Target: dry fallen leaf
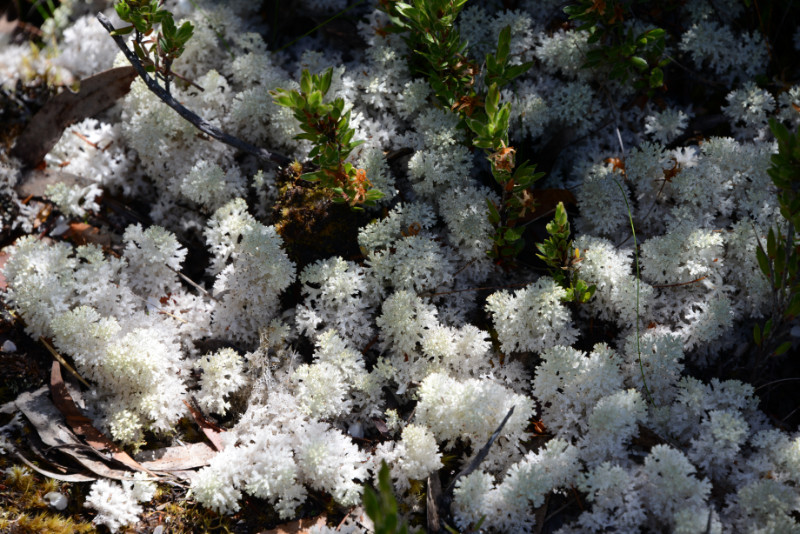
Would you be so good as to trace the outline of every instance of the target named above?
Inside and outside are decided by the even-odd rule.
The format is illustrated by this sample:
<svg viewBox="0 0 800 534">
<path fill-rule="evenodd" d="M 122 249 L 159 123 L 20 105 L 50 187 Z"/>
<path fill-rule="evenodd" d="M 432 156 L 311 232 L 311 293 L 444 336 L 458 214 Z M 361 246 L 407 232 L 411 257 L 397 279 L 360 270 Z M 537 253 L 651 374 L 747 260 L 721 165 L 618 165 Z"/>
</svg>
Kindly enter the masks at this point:
<svg viewBox="0 0 800 534">
<path fill-rule="evenodd" d="M 2 249 L 4 250 L 0 250 L 0 291 L 5 291 L 7 288 L 7 281 L 3 273 L 3 270 L 8 259 L 9 255 L 6 249 Z"/>
<path fill-rule="evenodd" d="M 69 229 L 64 234 L 64 238 L 69 240 L 78 245 L 95 244 L 105 248 L 110 247 L 112 240 L 111 235 L 97 227 L 86 223 L 73 222 L 69 224 Z"/>
<path fill-rule="evenodd" d="M 11 153 L 30 167 L 36 167 L 58 141 L 66 127 L 85 118 L 91 117 L 113 105 L 115 101 L 126 94 L 137 75 L 135 69 L 131 66 L 110 69 L 80 81 L 80 88 L 77 93 L 65 89 L 46 103 L 43 108 L 36 113 L 18 139 Z"/>
<path fill-rule="evenodd" d="M 312 527 L 325 527 L 327 518 L 322 514 L 315 518 L 301 519 L 289 522 L 279 526 L 274 529 L 259 532 L 258 534 L 305 534 L 309 532 Z"/>
<path fill-rule="evenodd" d="M 119 480 L 130 478 L 130 471 L 111 468 L 104 462 L 108 457 L 82 442 L 70 429 L 65 423 L 64 418 L 48 397 L 48 387 L 44 386 L 34 392 L 25 392 L 19 395 L 15 402 L 16 406 L 36 430 L 38 437 L 53 451 L 57 450 L 71 457 L 87 469 L 99 477 Z"/>
<path fill-rule="evenodd" d="M 47 186 L 59 183 L 63 183 L 68 186 L 77 185 L 83 187 L 90 185 L 91 180 L 64 171 L 59 169 L 33 169 L 22 173 L 22 178 L 15 188 L 17 193 L 20 198 L 35 197 L 44 197 Z"/>
<path fill-rule="evenodd" d="M 92 425 L 91 420 L 85 416 L 75 404 L 61 376 L 60 364 L 54 360 L 51 371 L 50 389 L 53 403 L 65 417 L 68 424 L 78 436 L 83 436 L 88 445 L 100 452 L 108 451 L 113 459 L 135 470 L 146 472 L 152 476 L 157 476 L 142 466 L 132 458 Z"/>
<path fill-rule="evenodd" d="M 44 476 L 64 482 L 89 482 L 97 480 L 97 476 L 90 476 L 78 473 L 70 474 L 57 473 L 52 471 L 46 470 L 33 463 L 17 451 L 14 451 L 16 459 L 18 459 L 31 469 Z"/>
<path fill-rule="evenodd" d="M 200 428 L 205 435 L 217 451 L 222 451 L 224 447 L 219 435 L 223 430 L 206 419 L 198 410 L 191 406 L 188 402 L 184 401 L 184 403 L 187 407 Z"/>
<path fill-rule="evenodd" d="M 136 460 L 144 467 L 153 471 L 165 472 L 180 471 L 206 466 L 217 453 L 212 447 L 205 443 L 189 443 L 191 444 L 180 445 L 149 451 L 143 451 L 135 456 Z"/>
</svg>

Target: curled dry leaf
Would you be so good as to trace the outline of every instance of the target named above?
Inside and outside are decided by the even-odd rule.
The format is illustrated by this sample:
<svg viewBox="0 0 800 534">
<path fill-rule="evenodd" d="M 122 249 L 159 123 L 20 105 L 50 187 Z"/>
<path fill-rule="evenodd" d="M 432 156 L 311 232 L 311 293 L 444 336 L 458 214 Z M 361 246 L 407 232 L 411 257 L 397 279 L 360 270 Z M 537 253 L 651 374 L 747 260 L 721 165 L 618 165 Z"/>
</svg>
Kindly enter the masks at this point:
<svg viewBox="0 0 800 534">
<path fill-rule="evenodd" d="M 223 430 L 205 417 L 195 408 L 185 401 L 183 402 L 187 407 L 204 434 L 208 439 L 217 451 L 223 451 L 224 445 L 220 438 L 220 434 Z"/>
</svg>

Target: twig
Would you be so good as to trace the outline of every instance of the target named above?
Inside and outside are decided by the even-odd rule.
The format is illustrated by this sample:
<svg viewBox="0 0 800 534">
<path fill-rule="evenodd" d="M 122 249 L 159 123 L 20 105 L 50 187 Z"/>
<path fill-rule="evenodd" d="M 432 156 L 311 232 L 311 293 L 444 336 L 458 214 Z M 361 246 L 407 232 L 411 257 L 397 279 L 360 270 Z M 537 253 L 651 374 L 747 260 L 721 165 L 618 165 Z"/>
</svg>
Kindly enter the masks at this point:
<svg viewBox="0 0 800 534">
<path fill-rule="evenodd" d="M 71 366 L 64 359 L 52 346 L 45 338 L 40 336 L 39 340 L 40 340 L 55 359 L 66 369 L 74 376 L 85 386 L 91 390 L 91 385 Z"/>
<path fill-rule="evenodd" d="M 359 1 L 349 6 L 343 10 L 335 14 L 323 22 L 319 24 L 310 30 L 278 49 L 272 52 L 274 54 L 282 51 L 298 41 L 303 38 L 311 34 L 317 30 L 323 27 L 332 21 L 363 3 L 366 0 L 359 0 Z"/>
<path fill-rule="evenodd" d="M 492 445 L 497 438 L 514 411 L 515 406 L 512 406 L 500 424 L 484 446 L 480 450 L 467 467 L 460 471 L 453 479 L 448 486 L 446 491 L 447 495 L 451 495 L 457 481 L 463 477 L 467 476 L 477 469 L 482 461 L 485 459 Z"/>
<path fill-rule="evenodd" d="M 181 104 L 152 78 L 147 73 L 135 53 L 130 50 L 121 36 L 113 34 L 115 29 L 106 16 L 99 12 L 96 17 L 100 23 L 109 33 L 115 42 L 150 90 L 172 109 L 202 132 L 217 140 L 244 152 L 249 153 L 263 160 L 269 160 L 284 166 L 293 161 L 286 156 L 257 147 L 224 132 L 216 128 L 199 116 Z"/>
<path fill-rule="evenodd" d="M 653 285 L 650 287 L 657 288 L 666 288 L 679 287 L 689 285 L 705 280 L 708 276 L 703 276 L 696 279 L 686 282 L 667 284 L 661 284 Z"/>
<path fill-rule="evenodd" d="M 800 377 L 794 377 L 790 378 L 785 378 L 776 380 L 763 384 L 759 387 L 755 388 L 754 393 L 766 387 L 780 383 L 786 382 L 789 381 L 795 381 L 800 380 Z"/>
</svg>

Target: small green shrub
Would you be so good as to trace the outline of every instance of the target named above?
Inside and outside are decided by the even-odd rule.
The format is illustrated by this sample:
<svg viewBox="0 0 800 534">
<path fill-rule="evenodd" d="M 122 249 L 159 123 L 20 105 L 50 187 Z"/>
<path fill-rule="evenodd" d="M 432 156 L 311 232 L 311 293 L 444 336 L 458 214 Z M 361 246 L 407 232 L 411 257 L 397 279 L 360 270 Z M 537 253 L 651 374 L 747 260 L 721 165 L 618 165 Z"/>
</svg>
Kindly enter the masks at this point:
<svg viewBox="0 0 800 534">
<path fill-rule="evenodd" d="M 800 262 L 800 253 L 795 233 L 800 221 L 800 129 L 793 135 L 778 120 L 770 119 L 770 127 L 778 142 L 779 152 L 773 155 L 768 173 L 777 189 L 781 215 L 788 221 L 784 232 L 780 227 L 769 228 L 765 250 L 760 241 L 756 253 L 759 267 L 772 286 L 772 296 L 771 315 L 762 328 L 757 323 L 754 327 L 754 341 L 763 354 L 772 354 L 779 355 L 788 351 L 793 342 L 789 340 L 791 323 L 800 313 L 800 278 L 797 273 Z"/>
<path fill-rule="evenodd" d="M 362 141 L 352 141 L 355 131 L 349 124 L 350 111 L 343 112 L 345 103 L 342 98 L 338 98 L 327 104 L 323 100 L 330 87 L 332 76 L 332 67 L 320 75 L 311 75 L 307 69 L 302 72 L 300 91 L 289 91 L 280 88 L 270 93 L 277 104 L 292 109 L 303 133 L 296 135 L 295 139 L 307 139 L 315 145 L 308 155 L 318 170 L 300 175 L 303 180 L 319 182 L 321 187 L 334 193 L 333 201 L 339 203 L 347 203 L 356 208 L 360 205 L 372 205 L 385 195 L 380 191 L 373 188 L 363 169 L 358 169 L 345 160 Z"/>
<path fill-rule="evenodd" d="M 408 534 L 409 528 L 405 521 L 400 520 L 397 501 L 393 493 L 389 468 L 383 461 L 379 474 L 378 493 L 366 485 L 364 489 L 363 503 L 367 516 L 373 521 L 375 534 Z"/>
<path fill-rule="evenodd" d="M 542 243 L 537 243 L 537 247 L 540 253 L 536 255 L 548 265 L 551 275 L 557 283 L 567 290 L 567 295 L 564 300 L 570 302 L 585 303 L 590 300 L 596 289 L 595 285 L 589 285 L 584 281 L 577 278 L 576 266 L 581 260 L 579 249 L 573 247 L 572 240 L 570 240 L 570 227 L 566 211 L 561 201 L 556 208 L 554 219 L 545 227 L 550 236 Z"/>
<path fill-rule="evenodd" d="M 651 97 L 654 91 L 664 86 L 664 76 L 663 67 L 669 63 L 669 59 L 664 57 L 666 45 L 666 31 L 661 28 L 654 28 L 635 34 L 631 26 L 625 27 L 624 21 L 632 16 L 633 3 L 644 3 L 640 0 L 580 0 L 563 8 L 568 17 L 581 23 L 577 29 L 589 32 L 588 44 L 596 44 L 600 46 L 587 52 L 583 68 L 608 68 L 610 78 L 619 80 L 624 83 L 631 80 L 635 89 L 645 91 Z"/>
<path fill-rule="evenodd" d="M 185 22 L 178 28 L 175 24 L 173 16 L 171 12 L 162 8 L 158 0 L 122 0 L 115 5 L 115 10 L 122 21 L 131 25 L 115 30 L 114 34 L 123 35 L 135 32 L 135 39 L 133 43 L 134 51 L 147 71 L 156 73 L 165 82 L 165 89 L 169 92 L 170 79 L 175 75 L 171 70 L 173 62 L 182 55 L 188 40 L 193 36 L 194 28 L 190 22 Z M 155 37 L 145 40 L 146 37 L 152 34 L 157 23 L 160 27 Z"/>
</svg>

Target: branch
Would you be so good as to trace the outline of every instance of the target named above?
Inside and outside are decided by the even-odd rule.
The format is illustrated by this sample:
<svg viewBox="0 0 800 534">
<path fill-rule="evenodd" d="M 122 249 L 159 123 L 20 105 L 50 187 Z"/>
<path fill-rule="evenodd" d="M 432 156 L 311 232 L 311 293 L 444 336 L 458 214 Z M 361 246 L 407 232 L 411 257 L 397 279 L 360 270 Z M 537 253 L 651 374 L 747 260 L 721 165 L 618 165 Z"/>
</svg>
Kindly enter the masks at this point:
<svg viewBox="0 0 800 534">
<path fill-rule="evenodd" d="M 446 491 L 449 497 L 451 496 L 457 482 L 463 477 L 467 476 L 477 469 L 482 461 L 486 458 L 493 443 L 499 436 L 507 422 L 514 412 L 515 406 L 512 406 L 500 424 L 484 446 L 481 448 L 471 462 L 455 476 L 448 486 Z"/>
<path fill-rule="evenodd" d="M 249 153 L 263 160 L 269 160 L 284 166 L 289 164 L 293 161 L 286 156 L 257 147 L 224 132 L 216 128 L 199 116 L 182 105 L 153 79 L 147 73 L 135 53 L 129 49 L 121 36 L 112 34 L 115 29 L 106 16 L 99 12 L 96 16 L 100 23 L 109 33 L 117 45 L 146 84 L 148 89 L 185 119 L 202 132 L 217 140 L 244 152 Z"/>
</svg>

